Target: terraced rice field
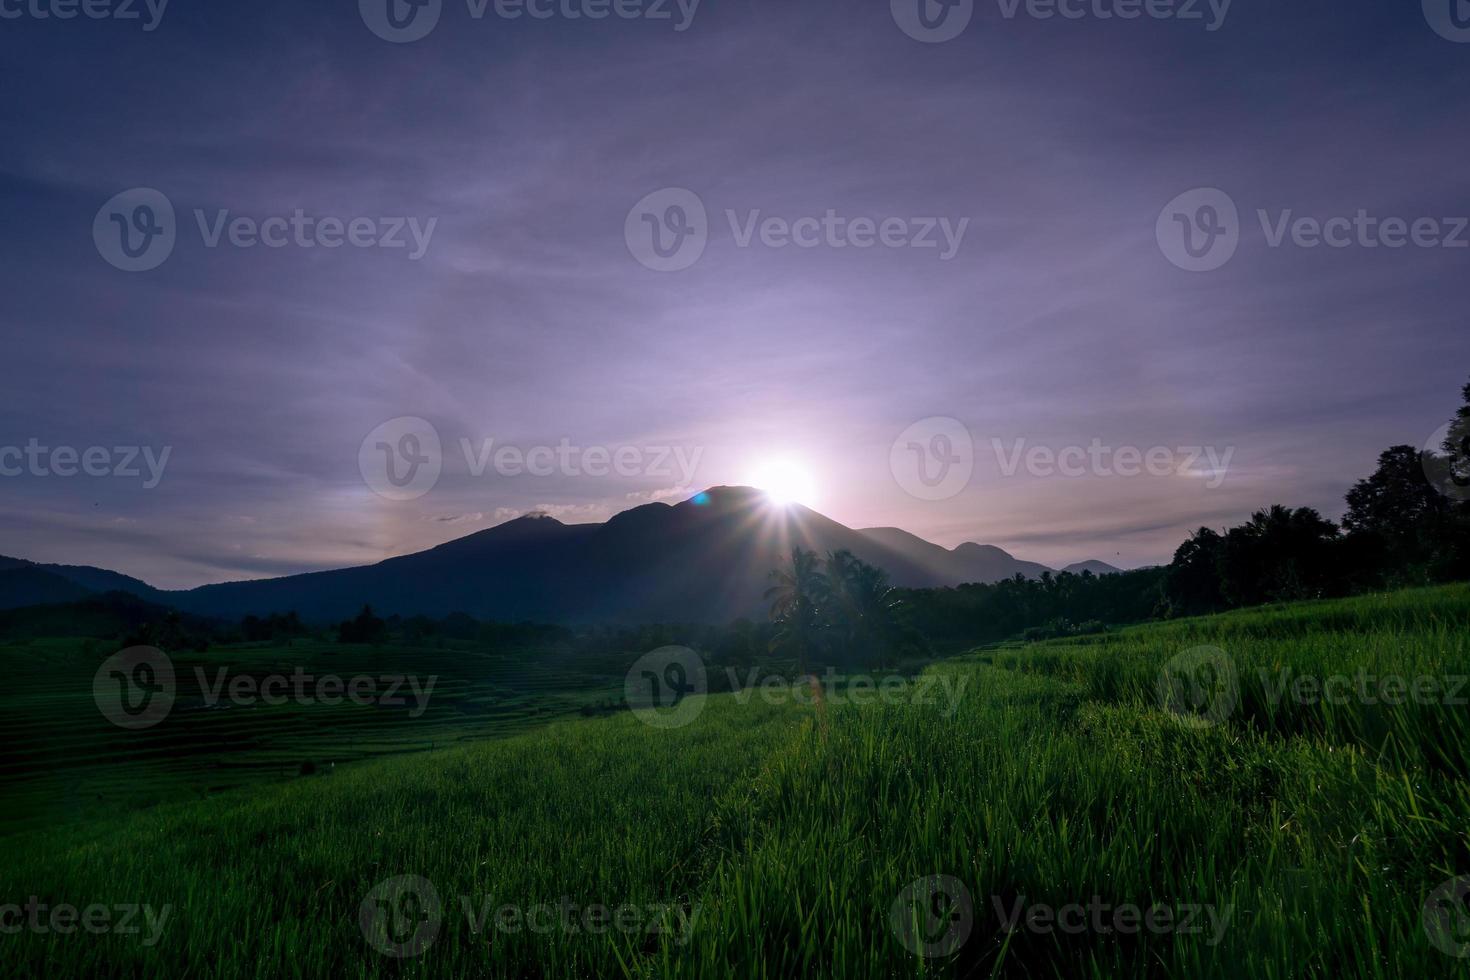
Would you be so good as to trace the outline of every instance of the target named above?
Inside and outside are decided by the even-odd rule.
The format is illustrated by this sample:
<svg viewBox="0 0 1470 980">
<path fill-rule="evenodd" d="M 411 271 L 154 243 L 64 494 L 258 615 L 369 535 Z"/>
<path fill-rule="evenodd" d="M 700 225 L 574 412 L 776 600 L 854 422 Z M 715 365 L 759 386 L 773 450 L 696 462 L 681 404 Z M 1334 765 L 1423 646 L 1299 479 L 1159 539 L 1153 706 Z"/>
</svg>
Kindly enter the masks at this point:
<svg viewBox="0 0 1470 980">
<path fill-rule="evenodd" d="M 288 645 L 240 645 L 172 656 L 177 678 L 177 698 L 165 721 L 133 732 L 111 724 L 93 701 L 93 676 L 112 649 L 97 643 L 69 639 L 0 645 L 0 657 L 7 666 L 8 691 L 0 707 L 0 735 L 8 749 L 0 759 L 1 834 L 175 800 L 199 798 L 259 781 L 303 778 L 368 758 L 434 750 L 469 741 L 503 736 L 579 712 L 584 706 L 621 699 L 624 665 L 618 657 L 605 664 L 557 660 L 519 653 L 488 654 L 469 647 L 370 647 L 298 641 Z M 410 675 L 424 692 L 432 676 L 434 685 L 420 713 L 411 685 L 403 683 L 396 694 L 404 705 L 337 703 L 231 703 L 227 687 L 213 693 L 223 669 L 227 684 L 245 675 L 259 682 L 273 674 L 289 678 L 299 669 L 308 676 L 371 677 Z"/>
<path fill-rule="evenodd" d="M 502 739 L 473 737 L 548 716 L 598 692 L 605 667 L 579 672 L 573 694 L 551 691 L 552 673 L 524 676 L 503 663 L 456 674 L 445 705 L 423 729 L 374 709 L 316 717 L 291 729 L 233 723 L 197 758 L 176 738 L 161 753 L 112 758 L 118 771 L 162 773 L 174 751 L 184 771 L 255 757 L 278 778 L 232 791 L 0 839 L 0 904 L 152 909 L 152 927 L 91 933 L 37 927 L 0 938 L 0 977 L 169 976 L 739 978 L 1047 977 L 1293 980 L 1463 976 L 1470 959 L 1470 780 L 1463 764 L 1470 741 L 1470 586 L 1245 611 L 1070 640 L 984 649 L 933 665 L 883 699 L 768 700 L 745 691 L 714 694 L 681 726 L 659 727 L 631 712 L 564 720 Z M 309 778 L 285 777 L 302 748 L 394 752 Z M 1337 676 L 1374 679 L 1338 701 L 1314 697 Z M 1393 680 L 1428 693 L 1417 700 L 1380 697 Z M 319 652 L 373 670 L 375 653 Z M 51 708 L 96 709 L 51 687 Z M 629 913 L 620 926 L 587 917 L 593 907 Z M 1314 681 L 1286 696 L 1280 672 Z M 157 786 L 190 784 L 180 776 L 152 776 Z M 477 716 L 451 703 L 507 710 Z"/>
</svg>

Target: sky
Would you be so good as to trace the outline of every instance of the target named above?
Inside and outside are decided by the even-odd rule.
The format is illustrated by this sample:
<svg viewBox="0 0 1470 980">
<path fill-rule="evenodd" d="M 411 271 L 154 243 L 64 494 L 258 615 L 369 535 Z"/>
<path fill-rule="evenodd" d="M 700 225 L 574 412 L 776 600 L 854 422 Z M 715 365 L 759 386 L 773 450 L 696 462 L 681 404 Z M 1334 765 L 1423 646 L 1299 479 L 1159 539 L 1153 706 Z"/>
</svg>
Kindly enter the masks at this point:
<svg viewBox="0 0 1470 980">
<path fill-rule="evenodd" d="M 0 0 L 0 364 L 0 555 L 109 567 L 169 588 L 365 563 L 422 549 L 538 509 L 571 523 L 785 472 L 781 487 L 848 526 L 899 526 L 947 546 L 977 540 L 1053 566 L 1093 557 L 1128 567 L 1164 562 L 1194 527 L 1230 525 L 1275 502 L 1341 515 L 1343 494 L 1390 444 L 1424 445 L 1453 413 L 1469 374 L 1470 34 L 1447 0 L 1249 1 L 879 1 L 447 0 L 237 4 L 90 0 L 91 18 L 58 0 Z"/>
</svg>

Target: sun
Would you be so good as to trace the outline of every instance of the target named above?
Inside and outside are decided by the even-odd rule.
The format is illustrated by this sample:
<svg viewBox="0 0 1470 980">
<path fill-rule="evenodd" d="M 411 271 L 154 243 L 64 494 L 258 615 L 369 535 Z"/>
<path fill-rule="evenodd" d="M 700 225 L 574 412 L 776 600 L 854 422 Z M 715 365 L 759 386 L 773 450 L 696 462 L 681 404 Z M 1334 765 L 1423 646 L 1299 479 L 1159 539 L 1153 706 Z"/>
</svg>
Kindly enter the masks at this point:
<svg viewBox="0 0 1470 980">
<path fill-rule="evenodd" d="M 816 484 L 808 469 L 792 458 L 768 459 L 758 465 L 749 477 L 749 484 L 763 491 L 772 503 L 783 506 L 798 504 L 810 507 L 815 505 L 817 497 Z"/>
</svg>

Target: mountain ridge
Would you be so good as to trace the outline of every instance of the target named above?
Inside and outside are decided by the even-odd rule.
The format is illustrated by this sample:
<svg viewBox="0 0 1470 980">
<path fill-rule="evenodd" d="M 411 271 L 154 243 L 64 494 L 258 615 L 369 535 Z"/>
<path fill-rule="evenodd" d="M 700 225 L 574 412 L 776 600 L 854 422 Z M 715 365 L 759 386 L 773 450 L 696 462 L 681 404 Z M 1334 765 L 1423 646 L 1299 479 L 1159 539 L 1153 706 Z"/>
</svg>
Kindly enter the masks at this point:
<svg viewBox="0 0 1470 980">
<path fill-rule="evenodd" d="M 173 592 L 154 589 L 142 581 L 94 567 L 50 565 L 0 558 L 0 569 L 29 566 L 94 591 L 124 591 L 195 614 L 233 618 L 296 611 L 305 619 L 321 622 L 346 619 L 368 604 L 381 614 L 444 616 L 458 611 L 486 619 L 579 623 L 679 621 L 719 623 L 765 615 L 763 595 L 769 572 L 797 546 L 822 553 L 844 549 L 888 572 L 895 586 L 939 587 L 1055 572 L 1046 566 L 1018 559 L 998 547 L 969 542 L 947 549 L 899 528 L 849 528 L 803 505 L 776 506 L 761 491 L 746 487 L 714 487 L 675 504 L 656 502 L 622 511 L 603 523 L 567 524 L 538 511 L 418 552 L 365 565 L 210 585 Z M 1083 562 L 1073 566 L 1106 567 L 1103 562 Z"/>
</svg>

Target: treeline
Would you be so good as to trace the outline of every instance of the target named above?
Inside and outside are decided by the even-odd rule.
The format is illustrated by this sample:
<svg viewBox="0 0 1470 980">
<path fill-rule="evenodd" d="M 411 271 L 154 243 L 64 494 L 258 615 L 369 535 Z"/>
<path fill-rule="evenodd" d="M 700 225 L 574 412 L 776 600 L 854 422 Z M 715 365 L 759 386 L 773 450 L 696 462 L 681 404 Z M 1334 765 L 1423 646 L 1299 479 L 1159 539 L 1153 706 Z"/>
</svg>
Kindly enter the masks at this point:
<svg viewBox="0 0 1470 980">
<path fill-rule="evenodd" d="M 1470 579 L 1470 386 L 1462 388 L 1463 401 L 1436 452 L 1405 445 L 1391 447 L 1380 455 L 1376 472 L 1354 485 L 1346 495 L 1347 511 L 1340 525 L 1310 508 L 1268 507 L 1238 526 L 1218 531 L 1201 527 L 1180 545 L 1169 567 L 1102 576 L 1062 574 L 945 589 L 899 591 L 909 620 L 937 646 L 955 646 L 1015 637 L 1043 638 L 1097 631 L 1111 625 L 1210 613 L 1267 603 L 1320 598 Z"/>
<path fill-rule="evenodd" d="M 1139 622 L 1160 616 L 1167 570 L 1157 568 L 1097 576 L 1085 571 L 1080 574 L 1044 572 L 1038 580 L 1018 576 L 992 584 L 968 584 L 953 588 L 897 590 L 905 620 L 939 652 L 1010 638 L 1043 639 L 1102 631 L 1111 625 Z"/>
<path fill-rule="evenodd" d="M 1309 508 L 1274 507 L 1255 513 L 1247 523 L 1222 532 L 1200 527 L 1175 553 L 1166 585 L 1166 615 L 1190 615 L 1277 601 L 1340 596 L 1366 591 L 1470 579 L 1470 383 L 1462 389 L 1463 401 L 1437 453 L 1399 444 L 1381 453 L 1375 473 L 1355 485 L 1346 495 L 1347 511 L 1339 526 Z"/>
</svg>

